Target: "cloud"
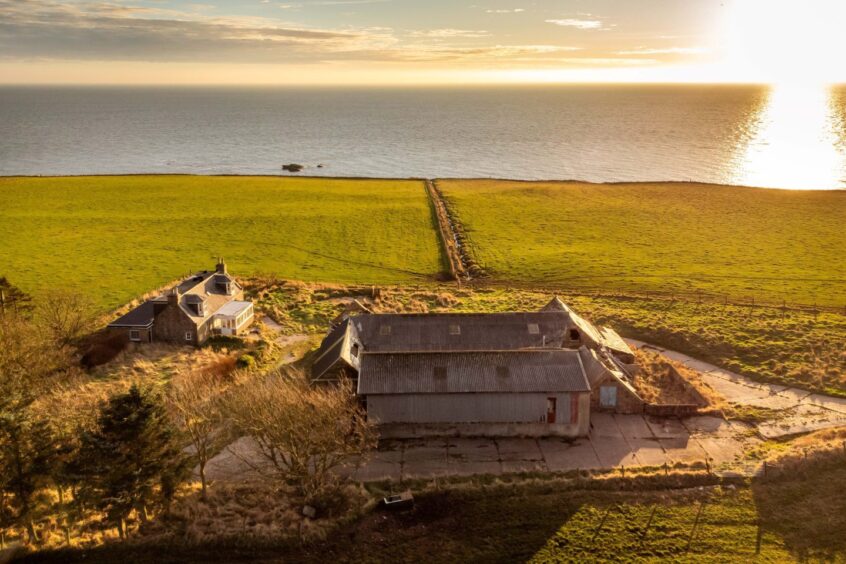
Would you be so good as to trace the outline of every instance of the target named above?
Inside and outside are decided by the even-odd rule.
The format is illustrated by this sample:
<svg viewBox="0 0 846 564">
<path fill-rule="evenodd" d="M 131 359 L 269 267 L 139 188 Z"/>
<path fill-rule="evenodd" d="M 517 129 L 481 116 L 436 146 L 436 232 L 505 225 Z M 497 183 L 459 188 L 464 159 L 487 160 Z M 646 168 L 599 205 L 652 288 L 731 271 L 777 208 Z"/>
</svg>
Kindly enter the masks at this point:
<svg viewBox="0 0 846 564">
<path fill-rule="evenodd" d="M 457 47 L 422 45 L 417 45 L 407 48 L 393 51 L 392 55 L 396 60 L 417 61 L 494 61 L 527 62 L 559 60 L 560 54 L 582 50 L 578 47 L 549 45 L 500 45 L 473 47 Z"/>
<path fill-rule="evenodd" d="M 447 28 L 442 29 L 439 29 L 412 31 L 409 35 L 412 37 L 417 37 L 441 39 L 448 38 L 479 38 L 491 36 L 490 32 L 482 30 L 467 30 Z"/>
<path fill-rule="evenodd" d="M 486 13 L 497 14 L 501 14 L 518 13 L 525 12 L 525 9 L 521 8 L 517 8 L 513 9 L 489 9 L 485 10 Z"/>
<path fill-rule="evenodd" d="M 247 17 L 214 17 L 200 11 L 185 12 L 166 8 L 129 6 L 107 2 L 67 4 L 49 0 L 0 0 L 0 58 L 30 58 L 96 60 L 256 62 L 299 62 L 322 59 L 339 54 L 378 50 L 394 46 L 397 42 L 391 31 L 383 28 L 361 29 L 313 29 L 265 18 Z"/>
<path fill-rule="evenodd" d="M 699 47 L 679 47 L 657 48 L 648 48 L 643 47 L 631 50 L 625 50 L 616 52 L 617 55 L 644 55 L 649 56 L 666 54 L 695 55 L 707 53 L 707 49 Z"/>
<path fill-rule="evenodd" d="M 603 22 L 600 20 L 592 19 L 566 18 L 564 19 L 548 19 L 544 22 L 565 27 L 571 27 L 583 30 L 600 30 L 605 29 Z"/>
</svg>

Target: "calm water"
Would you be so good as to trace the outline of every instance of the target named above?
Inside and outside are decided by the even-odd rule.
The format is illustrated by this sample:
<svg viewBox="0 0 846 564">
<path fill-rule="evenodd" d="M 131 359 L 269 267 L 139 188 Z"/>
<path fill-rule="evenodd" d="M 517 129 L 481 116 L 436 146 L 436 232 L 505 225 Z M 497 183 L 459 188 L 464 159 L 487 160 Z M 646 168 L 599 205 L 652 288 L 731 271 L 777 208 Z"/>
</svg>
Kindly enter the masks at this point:
<svg viewBox="0 0 846 564">
<path fill-rule="evenodd" d="M 593 181 L 684 180 L 800 188 L 846 188 L 846 90 L 767 89 L 759 87 L 555 86 L 499 88 L 415 89 L 53 88 L 0 88 L 0 175 L 48 175 L 98 173 L 244 173 L 279 174 L 281 165 L 292 162 L 307 164 L 305 173 L 318 175 L 404 177 L 499 177 L 529 179 L 579 179 Z"/>
</svg>

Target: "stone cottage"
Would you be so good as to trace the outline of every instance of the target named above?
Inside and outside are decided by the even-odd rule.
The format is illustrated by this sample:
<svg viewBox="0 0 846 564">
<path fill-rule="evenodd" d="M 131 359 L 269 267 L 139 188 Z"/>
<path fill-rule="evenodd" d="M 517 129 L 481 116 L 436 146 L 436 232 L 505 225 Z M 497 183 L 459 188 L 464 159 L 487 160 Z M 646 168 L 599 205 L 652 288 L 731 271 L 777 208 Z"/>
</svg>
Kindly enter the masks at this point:
<svg viewBox="0 0 846 564">
<path fill-rule="evenodd" d="M 252 302 L 244 300 L 242 286 L 228 273 L 225 261 L 219 260 L 214 271 L 200 271 L 189 277 L 164 294 L 145 302 L 108 325 L 109 331 L 124 334 L 130 342 L 167 342 L 200 346 L 212 335 L 240 335 L 251 325 L 254 315 Z"/>
</svg>

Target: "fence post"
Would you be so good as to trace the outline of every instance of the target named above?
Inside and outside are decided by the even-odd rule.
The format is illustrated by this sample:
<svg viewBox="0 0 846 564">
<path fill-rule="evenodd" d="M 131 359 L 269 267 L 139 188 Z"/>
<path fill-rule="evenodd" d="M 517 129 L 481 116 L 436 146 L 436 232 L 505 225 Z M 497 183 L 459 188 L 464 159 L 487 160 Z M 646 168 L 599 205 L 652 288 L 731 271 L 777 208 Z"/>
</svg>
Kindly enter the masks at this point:
<svg viewBox="0 0 846 564">
<path fill-rule="evenodd" d="M 699 511 L 698 512 L 692 529 L 689 537 L 685 552 L 689 552 L 692 542 L 694 536 L 700 520 L 701 515 L 703 511 L 706 502 L 703 500 L 700 505 Z"/>
</svg>

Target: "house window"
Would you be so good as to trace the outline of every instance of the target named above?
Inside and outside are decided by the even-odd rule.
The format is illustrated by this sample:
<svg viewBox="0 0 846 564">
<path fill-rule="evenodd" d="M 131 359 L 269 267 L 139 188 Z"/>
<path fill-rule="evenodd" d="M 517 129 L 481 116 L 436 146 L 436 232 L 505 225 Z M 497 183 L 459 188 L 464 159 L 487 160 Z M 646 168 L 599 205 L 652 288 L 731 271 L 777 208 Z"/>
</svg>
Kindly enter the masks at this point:
<svg viewBox="0 0 846 564">
<path fill-rule="evenodd" d="M 460 325 L 456 324 L 451 324 L 449 328 L 449 334 L 452 335 L 459 335 L 461 334 L 461 330 Z"/>
<path fill-rule="evenodd" d="M 357 358 L 359 354 L 359 346 L 356 342 L 352 347 L 351 350 L 351 354 L 353 358 Z"/>
<path fill-rule="evenodd" d="M 192 341 L 193 337 L 193 333 L 189 331 L 185 333 L 185 340 L 188 341 Z"/>
<path fill-rule="evenodd" d="M 529 324 L 528 325 L 528 330 L 529 334 L 536 335 L 540 333 L 539 329 L 539 325 L 535 323 L 531 323 Z"/>
<path fill-rule="evenodd" d="M 570 339 L 576 341 L 580 340 L 580 335 L 579 331 L 575 329 L 571 329 L 569 333 L 570 335 Z"/>
<path fill-rule="evenodd" d="M 389 325 L 384 325 L 380 326 L 380 335 L 383 336 L 387 336 L 391 335 L 391 326 Z"/>
<path fill-rule="evenodd" d="M 130 341 L 135 341 L 137 342 L 141 340 L 140 335 L 140 331 L 138 330 L 130 330 L 129 333 L 129 337 Z"/>
</svg>

